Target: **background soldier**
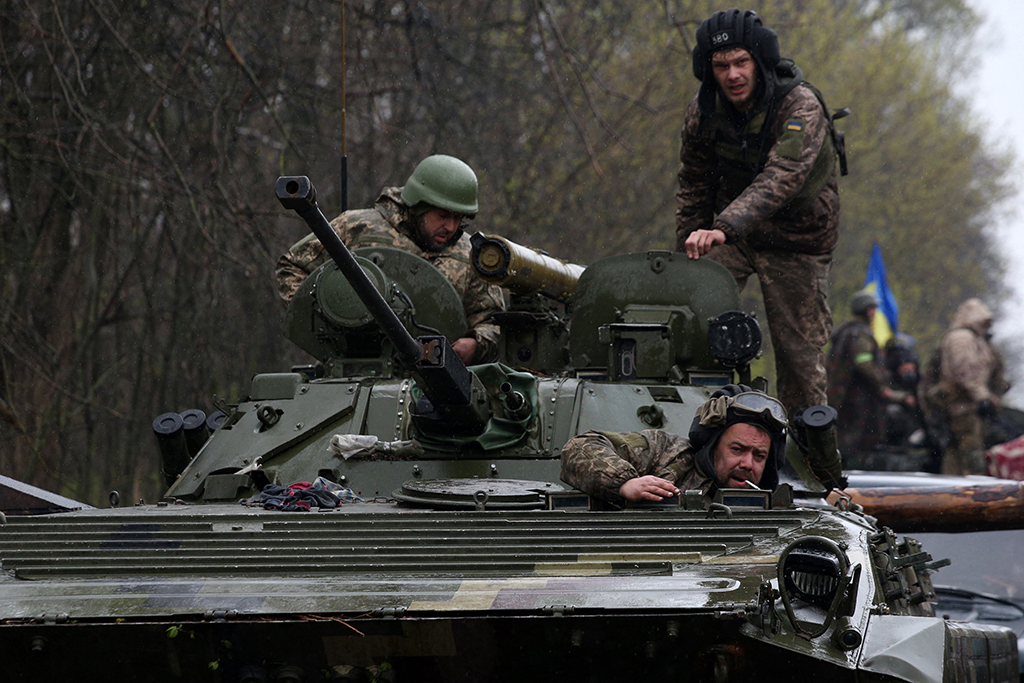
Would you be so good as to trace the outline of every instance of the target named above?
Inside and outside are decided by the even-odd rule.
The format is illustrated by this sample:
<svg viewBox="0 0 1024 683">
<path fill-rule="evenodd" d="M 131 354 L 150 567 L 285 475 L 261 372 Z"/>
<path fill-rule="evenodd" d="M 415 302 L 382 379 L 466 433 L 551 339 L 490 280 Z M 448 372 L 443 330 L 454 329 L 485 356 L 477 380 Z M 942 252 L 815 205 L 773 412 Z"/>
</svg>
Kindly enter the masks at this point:
<svg viewBox="0 0 1024 683">
<path fill-rule="evenodd" d="M 943 455 L 941 469 L 942 474 L 984 474 L 986 470 L 983 448 L 989 420 L 995 416 L 1000 404 L 1000 398 L 1011 386 L 1005 379 L 1001 354 L 991 342 L 992 311 L 980 300 L 972 297 L 958 307 L 950 327 L 944 336 L 934 357 L 930 360 L 922 390 L 928 419 L 945 427 L 949 440 Z"/>
<path fill-rule="evenodd" d="M 862 290 L 854 294 L 851 300 L 852 319 L 839 326 L 833 335 L 827 366 L 829 382 L 828 403 L 837 410 L 838 441 L 844 468 L 869 469 L 873 467 L 872 454 L 881 441 L 884 431 L 886 402 L 912 400 L 909 394 L 892 389 L 880 358 L 879 347 L 872 333 L 871 324 L 879 303 L 874 293 Z"/>
<path fill-rule="evenodd" d="M 620 505 L 628 501 L 656 501 L 679 494 L 680 490 L 702 490 L 708 498 L 713 495 L 714 487 L 745 488 L 752 484 L 773 491 L 778 483 L 778 467 L 785 448 L 786 413 L 780 401 L 742 385 L 727 385 L 699 407 L 689 430 L 689 439 L 659 430 L 624 433 L 589 431 L 573 438 L 562 448 L 561 477 L 564 482 L 596 498 Z"/>
<path fill-rule="evenodd" d="M 696 259 L 706 254 L 732 272 L 741 289 L 753 273 L 759 278 L 775 355 L 778 397 L 789 410 L 826 403 L 827 382 L 823 350 L 833 323 L 826 299 L 828 273 L 839 230 L 839 198 L 835 170 L 837 156 L 830 134 L 830 121 L 821 100 L 792 60 L 780 58 L 777 36 L 753 12 L 733 9 L 716 13 L 700 25 L 693 54 L 693 72 L 703 82 L 698 95 L 687 109 L 682 137 L 677 216 L 677 249 Z"/>
<path fill-rule="evenodd" d="M 899 333 L 888 340 L 883 351 L 884 364 L 889 376 L 890 386 L 897 391 L 905 392 L 916 400 L 887 404 L 886 410 L 885 442 L 893 447 L 914 448 L 930 445 L 923 413 L 917 398 L 920 379 L 920 363 L 913 338 Z M 938 460 L 936 459 L 933 470 L 938 473 Z"/>
<path fill-rule="evenodd" d="M 351 249 L 368 246 L 385 246 L 398 248 L 426 259 L 441 271 L 452 284 L 462 300 L 469 327 L 464 336 L 451 342 L 453 348 L 465 364 L 485 362 L 496 357 L 500 328 L 487 320 L 493 313 L 505 309 L 501 289 L 480 279 L 471 267 L 469 238 L 464 236 L 464 219 L 472 219 L 478 211 L 476 174 L 468 165 L 455 157 L 434 154 L 420 162 L 403 187 L 385 187 L 371 209 L 346 211 L 330 223 L 344 243 Z M 286 302 L 290 300 L 309 274 L 330 258 L 319 241 L 312 233 L 291 247 L 278 261 L 277 274 L 280 295 Z"/>
</svg>

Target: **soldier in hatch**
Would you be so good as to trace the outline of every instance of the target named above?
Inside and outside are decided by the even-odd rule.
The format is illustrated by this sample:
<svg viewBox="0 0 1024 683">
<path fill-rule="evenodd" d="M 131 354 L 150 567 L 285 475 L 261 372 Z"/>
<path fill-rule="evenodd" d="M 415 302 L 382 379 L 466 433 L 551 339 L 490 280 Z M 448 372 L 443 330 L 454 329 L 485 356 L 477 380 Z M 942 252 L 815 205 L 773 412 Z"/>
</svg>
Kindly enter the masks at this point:
<svg viewBox="0 0 1024 683">
<path fill-rule="evenodd" d="M 589 431 L 572 438 L 563 448 L 561 458 L 561 480 L 596 498 L 620 505 L 628 501 L 656 501 L 679 494 L 681 490 L 702 490 L 709 499 L 717 488 L 759 488 L 774 490 L 778 483 L 778 469 L 785 447 L 786 413 L 780 401 L 742 385 L 727 385 L 699 407 L 689 430 L 689 438 L 654 429 L 630 433 Z"/>
<path fill-rule="evenodd" d="M 440 270 L 452 284 L 462 300 L 469 327 L 462 337 L 452 342 L 453 349 L 465 364 L 488 362 L 496 357 L 500 328 L 487 320 L 494 313 L 505 309 L 501 289 L 480 279 L 471 267 L 469 238 L 464 236 L 465 219 L 472 219 L 478 211 L 477 195 L 478 185 L 474 171 L 459 159 L 444 155 L 433 155 L 421 161 L 403 187 L 385 187 L 371 209 L 346 211 L 332 221 L 331 225 L 345 244 L 352 249 L 368 246 L 394 247 L 421 256 Z M 311 234 L 295 244 L 279 259 L 276 270 L 280 296 L 288 303 L 308 275 L 328 260 L 329 256 L 316 236 Z"/>
<path fill-rule="evenodd" d="M 827 277 L 839 231 L 839 199 L 835 168 L 838 155 L 832 140 L 830 119 L 820 98 L 791 59 L 781 59 L 777 37 L 754 12 L 733 9 L 715 14 L 700 25 L 693 54 L 693 72 L 704 83 L 687 110 L 682 134 L 676 219 L 677 249 L 696 259 L 706 255 L 726 267 L 742 289 L 751 275 L 758 275 L 776 362 L 778 396 L 789 411 L 826 403 L 827 381 L 823 351 L 833 323 L 826 299 Z"/>
</svg>

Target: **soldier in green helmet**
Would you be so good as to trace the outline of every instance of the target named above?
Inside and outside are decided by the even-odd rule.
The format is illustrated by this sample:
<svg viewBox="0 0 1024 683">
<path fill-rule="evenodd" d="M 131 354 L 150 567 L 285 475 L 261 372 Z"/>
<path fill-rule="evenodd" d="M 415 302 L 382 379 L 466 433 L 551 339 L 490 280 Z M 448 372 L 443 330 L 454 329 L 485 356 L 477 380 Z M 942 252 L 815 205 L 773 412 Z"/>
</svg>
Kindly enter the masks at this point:
<svg viewBox="0 0 1024 683">
<path fill-rule="evenodd" d="M 464 221 L 475 217 L 478 210 L 478 183 L 473 169 L 458 158 L 445 155 L 432 155 L 419 163 L 403 187 L 385 187 L 371 209 L 345 211 L 330 223 L 348 248 L 375 246 L 395 247 L 420 256 L 434 265 L 446 276 L 462 299 L 469 327 L 461 338 L 452 341 L 453 348 L 465 364 L 486 362 L 495 358 L 501 328 L 487 320 L 494 313 L 504 309 L 501 289 L 479 278 L 471 267 L 469 238 L 464 238 Z M 312 233 L 295 244 L 279 259 L 276 270 L 280 296 L 288 303 L 307 276 L 329 259 L 320 241 Z"/>
<path fill-rule="evenodd" d="M 877 296 L 870 290 L 860 290 L 853 295 L 850 301 L 851 319 L 838 327 L 830 338 L 832 344 L 827 363 L 829 382 L 828 396 L 829 404 L 837 410 L 838 443 L 845 469 L 877 469 L 881 461 L 872 455 L 884 434 L 885 406 L 889 403 L 905 403 L 909 409 L 914 407 L 914 398 L 906 392 L 892 389 L 871 326 L 879 304 Z"/>
</svg>

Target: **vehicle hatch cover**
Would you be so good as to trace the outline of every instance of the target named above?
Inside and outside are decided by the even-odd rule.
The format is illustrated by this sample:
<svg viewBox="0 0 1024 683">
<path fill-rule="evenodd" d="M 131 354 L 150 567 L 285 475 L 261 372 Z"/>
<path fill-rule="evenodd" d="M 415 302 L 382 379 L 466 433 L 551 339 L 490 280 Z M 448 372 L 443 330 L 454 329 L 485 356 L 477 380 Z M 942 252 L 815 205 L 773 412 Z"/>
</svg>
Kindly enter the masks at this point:
<svg viewBox="0 0 1024 683">
<path fill-rule="evenodd" d="M 408 480 L 393 494 L 396 499 L 404 503 L 438 509 L 462 508 L 507 510 L 520 509 L 540 509 L 545 507 L 545 494 L 564 491 L 563 487 L 550 482 L 506 479 L 455 478 L 457 479 Z"/>
</svg>

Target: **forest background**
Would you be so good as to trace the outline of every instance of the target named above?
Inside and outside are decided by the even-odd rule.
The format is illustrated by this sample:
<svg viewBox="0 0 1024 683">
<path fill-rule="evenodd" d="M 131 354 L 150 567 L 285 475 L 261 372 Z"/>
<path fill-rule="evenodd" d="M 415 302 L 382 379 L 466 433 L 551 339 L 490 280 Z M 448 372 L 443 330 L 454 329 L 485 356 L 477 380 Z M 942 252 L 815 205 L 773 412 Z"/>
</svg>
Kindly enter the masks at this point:
<svg viewBox="0 0 1024 683">
<path fill-rule="evenodd" d="M 446 0 L 378 0 L 271 2 L 263 0 L 85 0 L 79 3 L 0 0 L 0 472 L 96 505 L 112 490 L 153 501 L 164 490 L 151 420 L 162 412 L 240 401 L 253 374 L 310 360 L 279 334 L 284 309 L 275 292 L 274 261 L 308 229 L 274 199 L 273 184 L 278 175 L 310 175 L 328 218 L 341 211 L 340 159 L 348 152 L 348 208 L 369 207 L 383 186 L 402 184 L 417 161 L 434 152 L 466 160 L 479 174 L 481 211 L 473 225 L 584 265 L 607 254 L 674 247 L 674 197 L 682 112 L 697 90 L 689 57 L 698 23 L 723 5 L 702 0 Z M 872 241 L 880 242 L 901 312 L 901 328 L 916 337 L 923 357 L 936 345 L 956 306 L 969 295 L 999 301 L 1003 264 L 988 222 L 1009 191 L 1010 157 L 987 144 L 954 87 L 969 78 L 977 19 L 963 0 L 779 0 L 749 3 L 779 35 L 783 54 L 793 57 L 834 108 L 849 106 L 854 114 L 844 120 L 851 171 L 841 182 L 842 233 L 829 283 L 836 323 L 848 318 L 848 297 L 862 285 Z M 748 310 L 759 308 L 756 286 L 743 296 Z"/>
</svg>

